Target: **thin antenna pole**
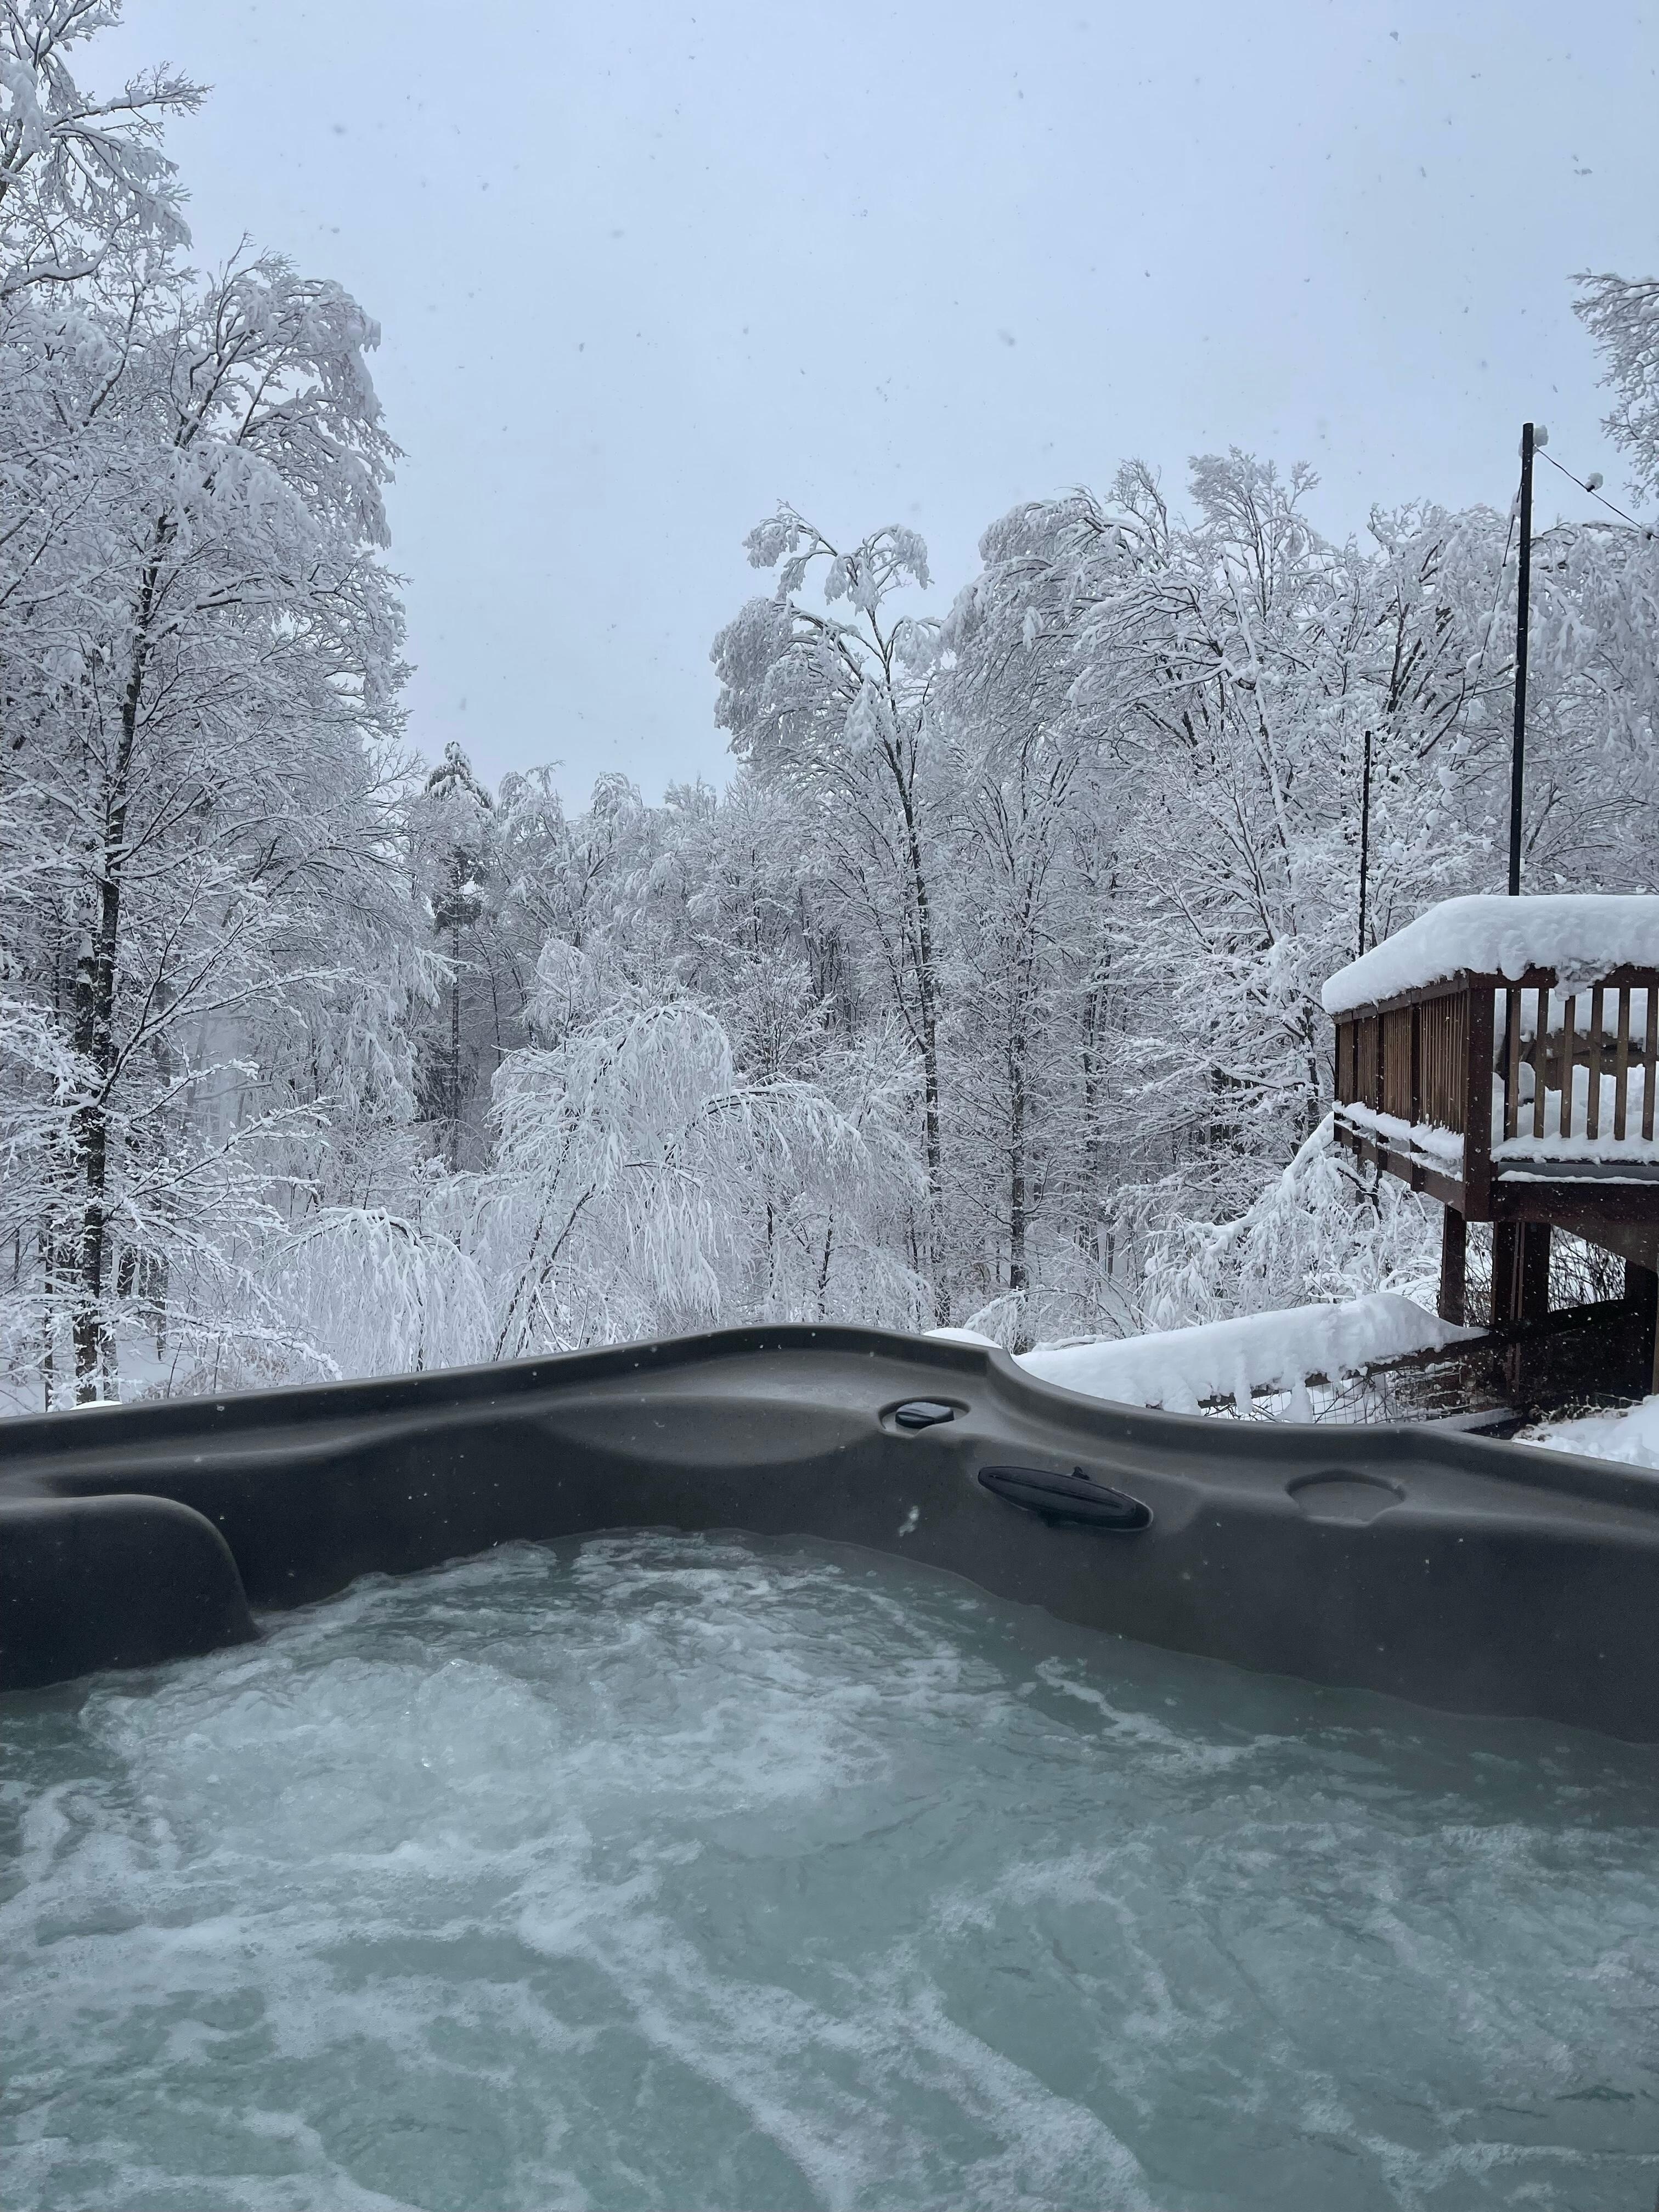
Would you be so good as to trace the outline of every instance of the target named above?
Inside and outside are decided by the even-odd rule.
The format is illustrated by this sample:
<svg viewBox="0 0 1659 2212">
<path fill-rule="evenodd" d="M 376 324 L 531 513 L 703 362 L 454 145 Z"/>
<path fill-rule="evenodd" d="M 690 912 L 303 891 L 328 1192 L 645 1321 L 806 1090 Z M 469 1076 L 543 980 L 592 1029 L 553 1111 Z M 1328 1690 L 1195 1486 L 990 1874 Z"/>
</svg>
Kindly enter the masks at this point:
<svg viewBox="0 0 1659 2212">
<path fill-rule="evenodd" d="M 1523 813 L 1525 726 L 1528 667 L 1532 501 L 1535 428 L 1529 421 L 1522 429 L 1516 635 L 1510 823 L 1508 895 L 1520 894 Z"/>
<path fill-rule="evenodd" d="M 1361 837 L 1359 875 L 1358 957 L 1363 957 L 1365 951 L 1367 911 L 1370 820 L 1372 767 L 1372 732 L 1369 728 L 1364 732 L 1363 760 Z"/>
</svg>

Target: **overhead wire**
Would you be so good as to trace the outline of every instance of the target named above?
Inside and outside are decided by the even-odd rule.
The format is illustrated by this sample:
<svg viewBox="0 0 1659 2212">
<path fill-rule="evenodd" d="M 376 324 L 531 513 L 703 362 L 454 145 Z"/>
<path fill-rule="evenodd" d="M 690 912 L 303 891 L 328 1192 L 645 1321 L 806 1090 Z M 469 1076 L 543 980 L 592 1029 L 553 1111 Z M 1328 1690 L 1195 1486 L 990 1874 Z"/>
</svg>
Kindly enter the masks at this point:
<svg viewBox="0 0 1659 2212">
<path fill-rule="evenodd" d="M 1470 689 L 1477 689 L 1496 619 L 1510 553 L 1514 541 L 1517 514 L 1516 505 L 1512 501 L 1504 550 L 1498 566 L 1497 586 Z M 1643 530 L 1645 538 L 1651 543 L 1656 534 L 1653 529 L 1640 523 L 1604 496 L 1596 487 L 1577 477 L 1541 446 L 1534 446 L 1534 459 L 1542 459 L 1580 489 L 1632 527 Z"/>
<path fill-rule="evenodd" d="M 1632 527 L 1642 529 L 1647 539 L 1652 540 L 1655 534 L 1653 528 L 1641 524 L 1604 496 L 1595 486 L 1580 479 L 1557 460 L 1548 451 L 1540 447 L 1534 449 L 1535 458 L 1541 458 L 1579 488 Z"/>
</svg>

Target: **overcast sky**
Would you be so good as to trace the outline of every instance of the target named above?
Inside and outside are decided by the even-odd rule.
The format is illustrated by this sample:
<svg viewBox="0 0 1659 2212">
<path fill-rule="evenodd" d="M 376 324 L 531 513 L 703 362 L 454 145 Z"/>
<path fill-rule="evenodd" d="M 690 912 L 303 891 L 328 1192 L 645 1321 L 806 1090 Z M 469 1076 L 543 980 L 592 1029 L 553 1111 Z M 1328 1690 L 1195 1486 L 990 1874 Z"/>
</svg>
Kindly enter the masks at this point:
<svg viewBox="0 0 1659 2212">
<path fill-rule="evenodd" d="M 1659 7 L 1363 3 L 905 0 L 905 4 L 526 0 L 130 0 L 126 27 L 86 52 L 93 83 L 166 59 L 213 86 L 204 113 L 173 130 L 202 260 L 251 237 L 349 285 L 383 326 L 374 371 L 404 459 L 392 497 L 395 562 L 408 580 L 412 738 L 429 757 L 458 737 L 486 775 L 556 758 L 571 798 L 618 768 L 655 799 L 670 779 L 726 774 L 707 651 L 714 631 L 759 584 L 740 552 L 744 531 L 783 496 L 837 538 L 902 520 L 928 539 L 939 610 L 973 572 L 978 533 L 1013 503 L 1085 482 L 1103 489 L 1124 455 L 1149 458 L 1178 494 L 1188 454 L 1233 443 L 1320 470 L 1315 520 L 1335 536 L 1361 529 L 1373 501 L 1510 500 L 1520 420 L 1541 416 L 1563 462 L 1621 480 L 1601 431 L 1596 359 L 1570 312 L 1573 270 L 1659 271 Z M 1542 471 L 1544 518 L 1589 504 Z"/>
</svg>

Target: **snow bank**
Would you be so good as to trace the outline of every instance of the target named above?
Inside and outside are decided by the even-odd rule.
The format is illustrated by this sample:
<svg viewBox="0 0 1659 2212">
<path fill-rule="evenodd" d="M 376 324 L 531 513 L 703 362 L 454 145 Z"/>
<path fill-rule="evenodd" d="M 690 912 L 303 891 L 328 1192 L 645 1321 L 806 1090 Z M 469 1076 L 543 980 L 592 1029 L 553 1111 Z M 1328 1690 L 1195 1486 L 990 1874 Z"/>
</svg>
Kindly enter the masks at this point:
<svg viewBox="0 0 1659 2212">
<path fill-rule="evenodd" d="M 1652 1396 L 1622 1413 L 1565 1420 L 1522 1431 L 1517 1440 L 1553 1449 L 1659 1470 L 1659 1396 Z"/>
<path fill-rule="evenodd" d="M 1659 966 L 1659 896 L 1574 894 L 1541 896 L 1468 896 L 1443 902 L 1330 978 L 1322 988 L 1324 1011 L 1333 1015 L 1468 971 L 1516 978 L 1530 969 L 1553 969 L 1564 981 L 1590 981 L 1616 965 Z"/>
<path fill-rule="evenodd" d="M 1377 1360 L 1443 1346 L 1480 1334 L 1444 1322 L 1403 1297 L 1380 1292 L 1338 1304 L 1311 1305 L 1125 1339 L 1036 1346 L 1017 1362 L 1042 1379 L 1076 1391 L 1132 1405 L 1192 1413 L 1206 1399 L 1231 1395 L 1247 1405 L 1252 1389 L 1298 1390 L 1313 1373 L 1333 1377 Z M 971 1332 L 941 1330 L 932 1334 L 972 1341 Z"/>
</svg>

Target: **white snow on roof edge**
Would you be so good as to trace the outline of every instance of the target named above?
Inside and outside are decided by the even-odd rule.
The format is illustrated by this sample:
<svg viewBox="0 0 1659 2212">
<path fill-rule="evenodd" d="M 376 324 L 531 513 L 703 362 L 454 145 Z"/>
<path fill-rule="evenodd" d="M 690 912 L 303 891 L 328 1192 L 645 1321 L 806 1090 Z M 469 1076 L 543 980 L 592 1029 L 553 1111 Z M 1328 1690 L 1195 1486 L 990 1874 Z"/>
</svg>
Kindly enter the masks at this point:
<svg viewBox="0 0 1659 2212">
<path fill-rule="evenodd" d="M 1441 902 L 1334 975 L 1323 985 L 1321 1002 L 1332 1016 L 1468 972 L 1517 977 L 1532 969 L 1553 969 L 1563 983 L 1587 982 L 1617 965 L 1659 967 L 1659 896 L 1646 895 L 1566 894 L 1513 897 L 1488 895 L 1465 896 Z"/>
</svg>

